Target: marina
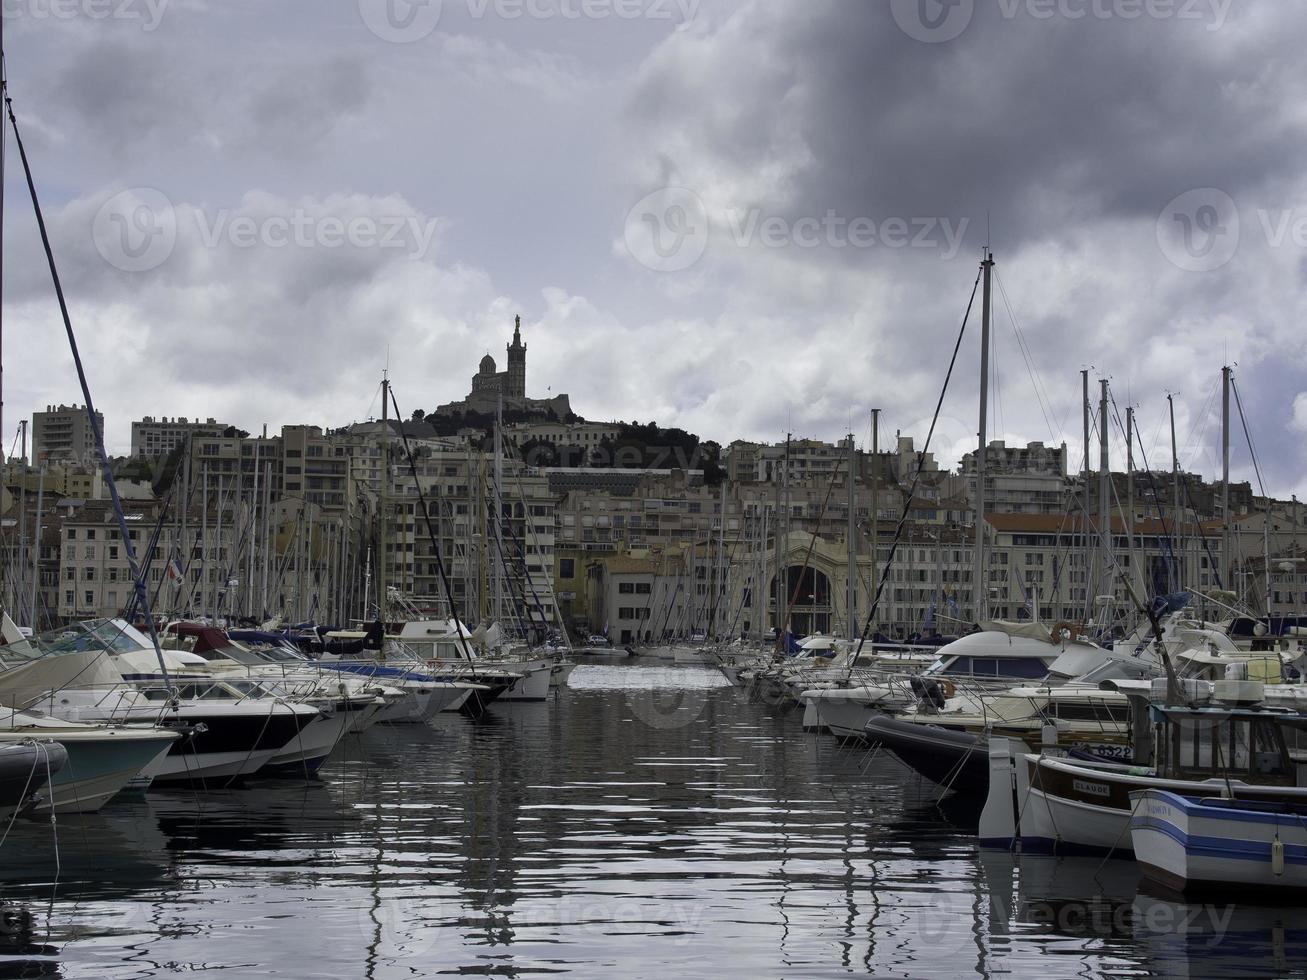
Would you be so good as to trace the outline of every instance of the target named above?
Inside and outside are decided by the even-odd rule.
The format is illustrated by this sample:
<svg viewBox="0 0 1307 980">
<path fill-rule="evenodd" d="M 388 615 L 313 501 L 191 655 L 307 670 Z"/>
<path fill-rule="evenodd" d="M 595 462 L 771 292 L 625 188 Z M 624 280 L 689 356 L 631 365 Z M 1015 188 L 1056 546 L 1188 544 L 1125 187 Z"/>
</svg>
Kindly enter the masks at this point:
<svg viewBox="0 0 1307 980">
<path fill-rule="evenodd" d="M 1286 106 L 1303 85 L 1290 18 L 1228 4 L 885 2 L 468 3 L 392 0 L 208 4 L 30 0 L 0 15 L 0 618 L 0 977 L 583 978 L 1276 978 L 1307 978 L 1307 387 L 1301 350 L 1303 124 Z"/>
<path fill-rule="evenodd" d="M 706 668 L 584 663 L 550 704 L 510 704 L 475 722 L 454 714 L 434 724 L 375 728 L 342 745 L 313 781 L 265 781 L 200 795 L 168 789 L 59 822 L 56 841 L 48 822 L 15 823 L 5 843 L 5 971 L 10 975 L 132 977 L 197 970 L 339 977 L 458 975 L 664 976 L 670 967 L 691 976 L 953 976 L 1143 975 L 1229 977 L 1297 975 L 1307 954 L 1307 932 L 1294 909 L 1245 903 L 1190 904 L 1150 895 L 1134 862 L 981 852 L 967 814 L 939 801 L 931 783 L 906 777 L 898 762 L 800 731 L 798 716 L 755 703 Z"/>
</svg>

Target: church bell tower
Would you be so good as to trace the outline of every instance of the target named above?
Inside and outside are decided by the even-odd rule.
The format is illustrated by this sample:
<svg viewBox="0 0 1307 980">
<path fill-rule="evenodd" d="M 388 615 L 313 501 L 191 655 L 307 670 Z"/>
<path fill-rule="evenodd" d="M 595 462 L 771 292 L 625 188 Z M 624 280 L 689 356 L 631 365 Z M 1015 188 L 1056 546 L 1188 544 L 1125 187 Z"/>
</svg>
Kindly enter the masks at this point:
<svg viewBox="0 0 1307 980">
<path fill-rule="evenodd" d="M 512 397 L 526 398 L 526 345 L 521 342 L 521 318 L 519 314 L 515 320 L 515 329 L 512 343 L 507 346 L 507 382 L 505 395 Z"/>
</svg>

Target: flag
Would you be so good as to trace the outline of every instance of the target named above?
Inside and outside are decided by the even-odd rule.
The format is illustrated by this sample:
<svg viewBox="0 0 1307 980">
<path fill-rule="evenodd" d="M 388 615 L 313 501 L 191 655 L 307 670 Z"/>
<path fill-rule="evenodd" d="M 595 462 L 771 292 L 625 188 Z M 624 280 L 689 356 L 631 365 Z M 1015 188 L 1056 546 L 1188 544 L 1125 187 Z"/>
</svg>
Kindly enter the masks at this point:
<svg viewBox="0 0 1307 980">
<path fill-rule="evenodd" d="M 175 557 L 169 561 L 167 568 L 167 573 L 170 580 L 179 581 L 184 577 L 184 572 L 179 560 Z"/>
<path fill-rule="evenodd" d="M 923 626 L 928 629 L 934 627 L 936 608 L 936 599 L 932 597 L 924 619 Z"/>
</svg>

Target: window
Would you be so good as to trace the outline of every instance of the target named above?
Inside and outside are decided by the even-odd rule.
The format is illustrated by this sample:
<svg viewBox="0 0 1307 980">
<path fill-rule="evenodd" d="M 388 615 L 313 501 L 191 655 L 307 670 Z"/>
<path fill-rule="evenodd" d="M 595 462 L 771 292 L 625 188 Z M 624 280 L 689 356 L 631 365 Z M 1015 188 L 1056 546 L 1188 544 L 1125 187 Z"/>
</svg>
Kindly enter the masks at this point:
<svg viewBox="0 0 1307 980">
<path fill-rule="evenodd" d="M 92 607 L 94 604 L 94 593 L 88 590 L 84 593 L 85 603 L 87 607 Z"/>
<path fill-rule="evenodd" d="M 575 577 L 574 559 L 560 559 L 559 564 L 559 573 L 561 578 L 569 579 Z"/>
<path fill-rule="evenodd" d="M 635 584 L 630 582 L 621 582 L 619 585 L 619 594 L 634 594 L 635 590 Z"/>
</svg>

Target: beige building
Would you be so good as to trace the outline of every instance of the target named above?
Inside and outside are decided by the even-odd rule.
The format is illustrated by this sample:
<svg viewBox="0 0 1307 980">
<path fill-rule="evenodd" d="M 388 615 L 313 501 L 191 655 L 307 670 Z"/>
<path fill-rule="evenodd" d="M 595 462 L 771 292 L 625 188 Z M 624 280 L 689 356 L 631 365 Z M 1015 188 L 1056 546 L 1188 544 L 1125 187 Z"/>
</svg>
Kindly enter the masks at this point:
<svg viewBox="0 0 1307 980">
<path fill-rule="evenodd" d="M 96 440 L 87 411 L 83 406 L 47 406 L 47 411 L 34 413 L 32 427 L 32 462 L 37 466 L 58 461 L 88 463 L 99 459 Z M 97 411 L 95 415 L 97 424 L 102 434 L 104 424 L 103 415 Z"/>
<path fill-rule="evenodd" d="M 188 439 L 195 435 L 219 436 L 229 427 L 219 423 L 213 418 L 202 421 L 197 419 L 191 420 L 186 417 L 161 418 L 148 416 L 132 423 L 131 442 L 131 456 L 136 457 L 155 458 L 166 457 L 177 448 L 185 446 Z"/>
</svg>

